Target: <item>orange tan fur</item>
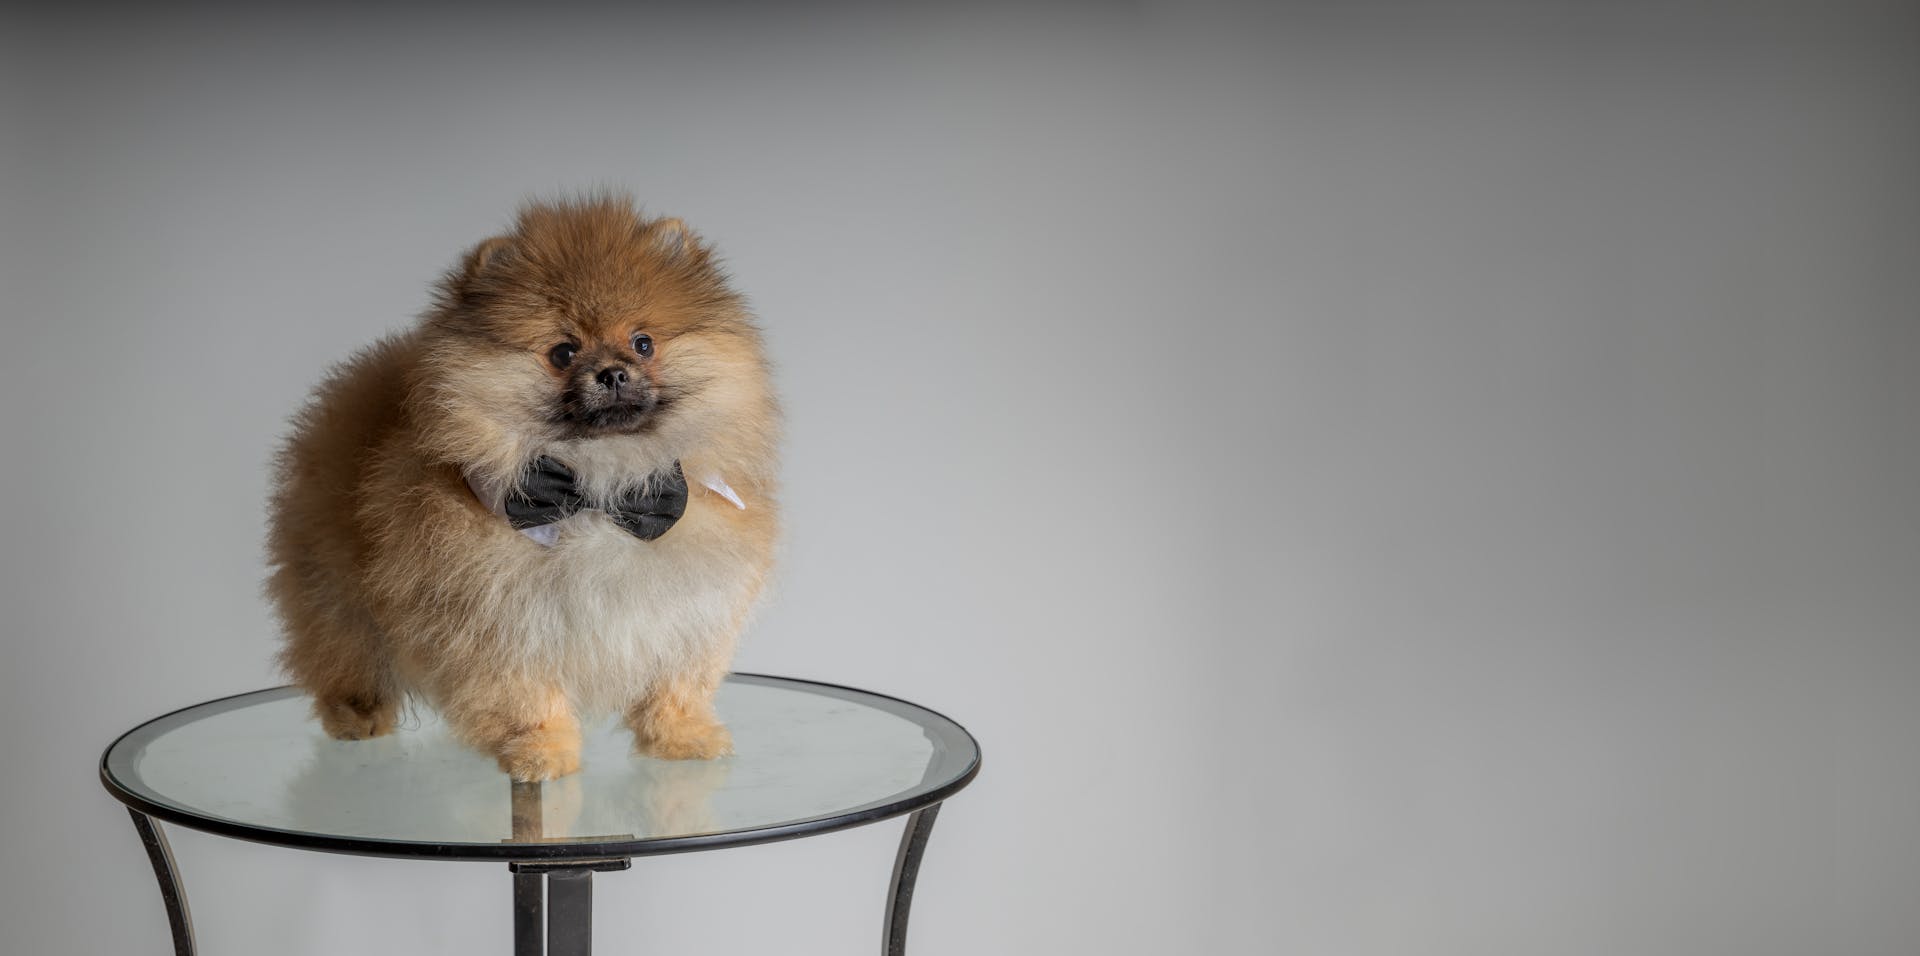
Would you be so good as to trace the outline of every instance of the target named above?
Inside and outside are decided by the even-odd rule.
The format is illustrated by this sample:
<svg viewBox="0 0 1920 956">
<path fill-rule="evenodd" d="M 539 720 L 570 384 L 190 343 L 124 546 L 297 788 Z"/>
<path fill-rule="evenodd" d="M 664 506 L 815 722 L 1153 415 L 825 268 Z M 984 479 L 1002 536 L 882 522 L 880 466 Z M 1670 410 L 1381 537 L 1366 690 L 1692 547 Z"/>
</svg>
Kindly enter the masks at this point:
<svg viewBox="0 0 1920 956">
<path fill-rule="evenodd" d="M 315 713 L 328 734 L 352 740 L 389 733 L 403 701 L 412 694 L 435 706 L 461 738 L 490 754 L 517 780 L 547 780 L 578 769 L 581 714 L 623 712 L 641 752 L 664 758 L 709 758 L 730 752 L 731 742 L 711 703 L 770 568 L 777 528 L 775 475 L 778 417 L 757 327 L 699 239 L 677 220 L 643 219 L 623 197 L 525 206 L 512 233 L 481 242 L 443 279 L 436 304 L 415 328 L 375 344 L 335 368 L 294 422 L 294 433 L 280 455 L 269 538 L 271 595 L 284 626 L 283 667 L 313 696 Z M 551 549 L 530 541 L 475 496 L 498 501 L 541 454 L 568 464 L 589 501 L 603 504 L 680 461 L 691 491 L 685 514 L 666 534 L 649 542 L 634 538 L 597 510 L 569 517 Z M 640 384 L 669 399 L 632 430 L 588 429 L 555 418 L 569 376 L 549 356 L 562 340 L 578 344 L 578 362 L 627 361 Z M 742 510 L 700 483 L 716 475 L 744 500 Z M 632 336 L 643 332 L 652 338 L 652 357 L 635 357 Z"/>
</svg>

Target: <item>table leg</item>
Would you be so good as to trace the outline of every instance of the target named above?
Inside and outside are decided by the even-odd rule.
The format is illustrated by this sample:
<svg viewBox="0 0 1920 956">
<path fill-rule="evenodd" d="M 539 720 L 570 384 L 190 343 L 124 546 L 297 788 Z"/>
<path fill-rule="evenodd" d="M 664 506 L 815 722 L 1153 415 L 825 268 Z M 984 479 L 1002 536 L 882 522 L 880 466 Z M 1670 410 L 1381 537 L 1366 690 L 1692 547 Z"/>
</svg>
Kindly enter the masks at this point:
<svg viewBox="0 0 1920 956">
<path fill-rule="evenodd" d="M 514 910 L 513 916 L 514 956 L 544 956 L 545 947 L 544 876 L 537 872 L 516 872 L 512 874 Z"/>
<path fill-rule="evenodd" d="M 547 874 L 549 901 L 548 956 L 590 956 L 592 935 L 592 870 L 557 870 Z"/>
<path fill-rule="evenodd" d="M 908 817 L 896 858 L 883 929 L 883 956 L 904 956 L 908 919 L 917 873 L 926 844 L 940 807 L 936 802 L 915 812 Z"/>
<path fill-rule="evenodd" d="M 195 956 L 196 947 L 187 897 L 179 879 L 172 851 L 164 833 L 150 817 L 130 807 L 129 812 L 142 841 L 154 870 L 167 912 L 176 956 Z"/>
<path fill-rule="evenodd" d="M 591 882 L 593 873 L 630 869 L 631 861 L 625 857 L 595 860 L 538 862 L 517 862 L 509 864 L 514 882 L 514 956 L 591 956 L 592 904 Z"/>
</svg>

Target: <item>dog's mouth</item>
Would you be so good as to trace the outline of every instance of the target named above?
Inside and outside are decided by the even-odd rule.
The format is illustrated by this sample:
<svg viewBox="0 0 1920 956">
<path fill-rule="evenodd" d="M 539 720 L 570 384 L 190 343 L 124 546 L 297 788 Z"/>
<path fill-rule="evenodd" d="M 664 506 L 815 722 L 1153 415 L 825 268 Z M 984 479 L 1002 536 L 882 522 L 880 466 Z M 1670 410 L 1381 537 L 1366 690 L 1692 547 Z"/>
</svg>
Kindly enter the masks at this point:
<svg viewBox="0 0 1920 956">
<path fill-rule="evenodd" d="M 632 434 L 647 431 L 657 424 L 660 414 L 668 403 L 662 399 L 645 393 L 633 396 L 609 397 L 596 401 L 580 396 L 570 396 L 562 404 L 556 422 L 576 435 Z"/>
</svg>

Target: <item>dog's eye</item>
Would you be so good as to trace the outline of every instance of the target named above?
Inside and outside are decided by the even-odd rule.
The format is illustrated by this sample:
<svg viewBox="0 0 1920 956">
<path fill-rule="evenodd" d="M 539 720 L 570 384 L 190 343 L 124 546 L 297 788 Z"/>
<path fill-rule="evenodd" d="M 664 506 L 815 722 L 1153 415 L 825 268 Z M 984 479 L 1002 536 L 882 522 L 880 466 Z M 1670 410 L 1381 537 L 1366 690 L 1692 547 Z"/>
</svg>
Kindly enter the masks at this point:
<svg viewBox="0 0 1920 956">
<path fill-rule="evenodd" d="M 654 351 L 652 339 L 648 335 L 641 333 L 636 333 L 631 340 L 632 347 L 638 354 L 644 357 L 651 357 Z"/>
<path fill-rule="evenodd" d="M 553 347 L 548 354 L 548 359 L 555 368 L 564 370 L 569 366 L 578 350 L 578 346 L 572 343 L 564 342 Z"/>
</svg>

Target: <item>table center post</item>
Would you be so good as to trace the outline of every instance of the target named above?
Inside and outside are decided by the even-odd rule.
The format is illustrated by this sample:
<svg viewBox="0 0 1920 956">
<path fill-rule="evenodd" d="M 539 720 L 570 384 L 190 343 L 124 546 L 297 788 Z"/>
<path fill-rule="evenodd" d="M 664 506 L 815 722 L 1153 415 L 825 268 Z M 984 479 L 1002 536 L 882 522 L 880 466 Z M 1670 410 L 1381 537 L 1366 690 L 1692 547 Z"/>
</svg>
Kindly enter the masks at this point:
<svg viewBox="0 0 1920 956">
<path fill-rule="evenodd" d="M 592 936 L 592 872 L 626 870 L 631 864 L 628 858 L 509 863 L 513 881 L 515 956 L 590 956 Z M 511 843 L 538 843 L 550 838 L 545 834 L 541 783 L 510 782 Z"/>
</svg>

